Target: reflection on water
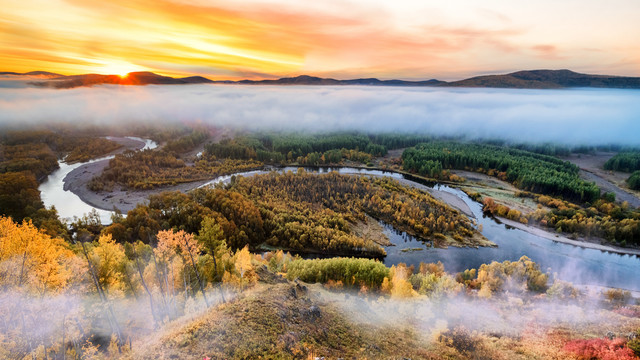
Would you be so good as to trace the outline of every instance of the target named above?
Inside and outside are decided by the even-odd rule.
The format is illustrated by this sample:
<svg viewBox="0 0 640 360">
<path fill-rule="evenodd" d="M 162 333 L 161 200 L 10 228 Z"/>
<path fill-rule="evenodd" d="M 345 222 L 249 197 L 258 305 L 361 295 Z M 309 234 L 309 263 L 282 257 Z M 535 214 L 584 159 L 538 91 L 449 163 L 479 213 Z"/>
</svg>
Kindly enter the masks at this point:
<svg viewBox="0 0 640 360">
<path fill-rule="evenodd" d="M 579 284 L 586 284 L 616 287 L 640 291 L 640 285 L 634 275 L 640 270 L 640 258 L 633 255 L 624 255 L 579 247 L 550 240 L 499 223 L 492 218 L 483 215 L 480 204 L 471 200 L 463 191 L 440 185 L 438 189 L 452 193 L 464 200 L 471 209 L 482 229 L 482 235 L 498 245 L 498 248 L 459 248 L 451 247 L 447 249 L 433 248 L 412 236 L 395 230 L 387 224 L 383 224 L 385 233 L 395 246 L 386 247 L 387 255 L 383 262 L 389 266 L 402 262 L 418 267 L 420 262 L 434 262 L 441 261 L 449 272 L 456 272 L 478 267 L 482 264 L 494 261 L 517 261 L 521 256 L 526 255 L 541 266 L 542 270 L 557 274 L 557 278 Z M 421 248 L 420 251 L 403 252 L 402 249 Z"/>
</svg>

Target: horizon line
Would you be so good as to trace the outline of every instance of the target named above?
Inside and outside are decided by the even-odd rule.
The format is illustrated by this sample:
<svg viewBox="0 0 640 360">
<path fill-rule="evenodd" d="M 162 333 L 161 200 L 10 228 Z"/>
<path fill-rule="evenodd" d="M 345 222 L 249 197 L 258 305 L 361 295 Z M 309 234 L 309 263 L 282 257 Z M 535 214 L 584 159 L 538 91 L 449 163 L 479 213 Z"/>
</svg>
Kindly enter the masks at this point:
<svg viewBox="0 0 640 360">
<path fill-rule="evenodd" d="M 142 73 L 151 73 L 156 75 L 179 79 L 193 77 L 201 77 L 214 82 L 224 82 L 228 81 L 232 82 L 247 81 L 270 81 L 307 76 L 322 79 L 342 81 L 368 79 L 375 79 L 381 81 L 391 81 L 395 80 L 409 82 L 419 82 L 436 80 L 446 82 L 452 82 L 461 81 L 484 76 L 494 76 L 507 75 L 521 72 L 544 71 L 569 71 L 578 74 L 597 76 L 624 77 L 636 78 L 640 76 L 626 75 L 600 74 L 598 73 L 582 73 L 567 68 L 559 69 L 543 69 L 537 68 L 535 69 L 524 69 L 507 72 L 492 72 L 482 73 L 468 77 L 458 78 L 454 80 L 441 80 L 437 77 L 425 78 L 414 78 L 409 80 L 401 78 L 381 78 L 373 76 L 347 77 L 348 78 L 326 77 L 304 73 L 293 75 L 276 76 L 269 78 L 265 77 L 261 78 L 253 78 L 247 77 L 236 80 L 232 80 L 228 78 L 223 78 L 215 80 L 204 75 L 196 74 L 173 76 L 168 73 L 158 72 L 150 70 L 132 71 L 125 74 L 118 74 L 88 73 L 66 74 L 44 70 L 35 70 L 26 72 L 8 71 L 0 71 L 0 75 L 19 75 L 28 76 L 33 73 L 46 73 L 63 76 L 82 76 L 86 75 L 117 76 L 124 77 L 131 74 Z"/>
</svg>

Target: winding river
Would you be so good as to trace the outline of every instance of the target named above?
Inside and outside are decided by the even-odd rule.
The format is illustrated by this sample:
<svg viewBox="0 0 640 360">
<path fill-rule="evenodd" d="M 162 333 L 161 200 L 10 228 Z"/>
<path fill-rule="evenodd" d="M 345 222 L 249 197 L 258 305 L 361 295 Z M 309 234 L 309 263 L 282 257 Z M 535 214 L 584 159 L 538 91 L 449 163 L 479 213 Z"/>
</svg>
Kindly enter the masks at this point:
<svg viewBox="0 0 640 360">
<path fill-rule="evenodd" d="M 107 224 L 111 222 L 112 211 L 96 208 L 82 201 L 80 197 L 68 190 L 64 190 L 64 179 L 70 172 L 84 165 L 112 159 L 116 155 L 111 155 L 81 163 L 67 164 L 62 160 L 58 162 L 59 168 L 51 174 L 48 177 L 39 187 L 42 200 L 46 207 L 54 206 L 56 209 L 60 218 L 68 221 L 72 221 L 74 217 L 80 217 L 95 210 L 98 214 L 102 223 Z M 144 139 L 136 137 L 126 137 L 129 139 L 137 141 L 144 145 L 139 149 L 153 149 L 157 147 L 156 143 L 149 139 Z"/>
<path fill-rule="evenodd" d="M 418 266 L 419 262 L 434 262 L 441 261 L 448 272 L 456 272 L 471 268 L 476 268 L 482 264 L 494 261 L 517 260 L 524 254 L 539 264 L 543 270 L 548 271 L 558 278 L 581 285 L 598 285 L 640 291 L 640 283 L 635 276 L 640 270 L 640 257 L 633 255 L 625 255 L 593 249 L 589 249 L 544 238 L 525 231 L 507 226 L 483 214 L 481 205 L 471 199 L 461 190 L 443 185 L 424 182 L 414 177 L 392 172 L 344 167 L 340 168 L 321 167 L 319 168 L 304 168 L 308 171 L 323 173 L 334 171 L 344 174 L 354 174 L 391 177 L 418 187 L 432 187 L 437 190 L 450 193 L 463 200 L 470 209 L 478 224 L 482 226 L 481 234 L 499 246 L 492 248 L 455 248 L 441 249 L 430 247 L 429 244 L 403 232 L 398 232 L 387 224 L 382 223 L 386 234 L 394 245 L 385 248 L 387 255 L 383 261 L 388 266 L 402 262 Z M 67 209 L 61 216 L 79 216 L 93 208 L 68 191 L 63 191 L 62 181 L 66 175 L 56 175 L 57 172 L 66 173 L 83 164 L 73 164 L 71 169 L 64 168 L 60 169 L 50 177 L 51 184 L 44 183 L 41 187 L 43 197 L 48 199 L 47 206 L 54 205 L 59 209 Z M 215 178 L 202 186 L 230 182 L 232 175 Z M 260 170 L 237 173 L 233 176 L 251 176 L 269 171 Z M 276 169 L 280 171 L 296 171 L 298 167 L 287 167 Z M 104 213 L 110 216 L 111 212 L 97 209 L 101 215 Z M 66 201 L 73 201 L 73 206 L 68 206 Z"/>
</svg>

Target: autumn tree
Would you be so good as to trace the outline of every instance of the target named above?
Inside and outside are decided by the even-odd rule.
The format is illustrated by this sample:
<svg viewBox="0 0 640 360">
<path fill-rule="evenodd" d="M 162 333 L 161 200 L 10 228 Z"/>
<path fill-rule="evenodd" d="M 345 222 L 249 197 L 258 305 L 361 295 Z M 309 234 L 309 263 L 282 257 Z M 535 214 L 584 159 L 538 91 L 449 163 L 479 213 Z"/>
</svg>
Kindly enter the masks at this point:
<svg viewBox="0 0 640 360">
<path fill-rule="evenodd" d="M 224 237 L 224 233 L 220 225 L 212 218 L 205 218 L 202 223 L 202 226 L 198 235 L 196 238 L 202 245 L 207 253 L 212 257 L 214 265 L 214 272 L 217 276 L 218 270 L 217 258 L 218 260 L 222 254 L 228 252 L 226 241 Z"/>
<path fill-rule="evenodd" d="M 111 290 L 124 290 L 125 275 L 122 271 L 127 259 L 122 245 L 116 243 L 110 234 L 100 235 L 96 245 L 92 249 L 90 253 L 91 260 L 96 270 L 99 283 L 108 293 Z"/>
<path fill-rule="evenodd" d="M 172 230 L 159 231 L 157 235 L 158 243 L 157 251 L 159 248 L 162 253 L 167 253 L 172 250 L 179 254 L 183 259 L 185 263 L 190 263 L 195 274 L 200 289 L 203 295 L 204 300 L 207 307 L 210 306 L 205 290 L 205 285 L 202 277 L 198 269 L 198 265 L 196 260 L 199 256 L 201 252 L 201 246 L 192 234 L 187 233 L 182 230 L 175 232 Z"/>
<path fill-rule="evenodd" d="M 74 257 L 73 253 L 62 239 L 53 238 L 37 229 L 31 222 L 24 222 L 20 225 L 5 217 L 0 217 L 0 284 L 4 289 L 15 288 L 25 288 L 30 292 L 34 292 L 43 295 L 47 292 L 57 292 L 66 286 L 71 276 L 68 266 Z"/>
</svg>

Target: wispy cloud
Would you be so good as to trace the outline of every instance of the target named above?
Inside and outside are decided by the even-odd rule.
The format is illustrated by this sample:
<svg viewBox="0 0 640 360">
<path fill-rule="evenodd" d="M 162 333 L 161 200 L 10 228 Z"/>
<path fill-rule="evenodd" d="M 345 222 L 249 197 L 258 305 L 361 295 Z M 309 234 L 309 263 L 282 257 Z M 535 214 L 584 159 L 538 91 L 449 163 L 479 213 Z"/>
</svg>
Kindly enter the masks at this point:
<svg viewBox="0 0 640 360">
<path fill-rule="evenodd" d="M 296 75 L 306 73 L 338 77 L 349 75 L 412 79 L 430 77 L 456 79 L 489 71 L 540 68 L 579 68 L 593 71 L 609 67 L 611 73 L 632 75 L 638 73 L 638 68 L 632 64 L 613 68 L 615 64 L 639 53 L 636 38 L 638 1 L 632 0 L 617 0 L 617 5 L 605 8 L 591 3 L 580 3 L 581 11 L 575 14 L 575 5 L 543 0 L 525 7 L 497 0 L 488 0 L 476 6 L 460 0 L 446 2 L 431 0 L 418 2 L 399 0 L 395 2 L 355 0 L 328 0 L 320 3 L 283 0 L 241 0 L 230 2 L 215 2 L 200 0 L 111 0 L 25 0 L 6 3 L 0 16 L 0 62 L 6 70 L 17 71 L 45 70 L 64 73 L 115 72 L 150 70 L 172 75 L 183 75 L 194 71 L 217 78 L 236 78 L 252 74 L 256 77 Z M 563 52 L 560 58 L 541 48 L 551 37 Z M 586 47 L 602 49 L 603 53 L 597 58 L 587 57 L 580 49 Z"/>
</svg>

